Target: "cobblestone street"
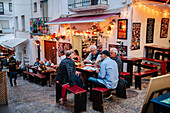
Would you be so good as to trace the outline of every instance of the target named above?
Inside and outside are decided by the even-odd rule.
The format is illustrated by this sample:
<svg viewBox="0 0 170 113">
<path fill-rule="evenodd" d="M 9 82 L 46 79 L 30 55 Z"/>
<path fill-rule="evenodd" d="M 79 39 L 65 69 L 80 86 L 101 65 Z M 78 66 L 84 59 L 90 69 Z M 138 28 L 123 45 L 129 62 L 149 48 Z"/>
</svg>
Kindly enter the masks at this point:
<svg viewBox="0 0 170 113">
<path fill-rule="evenodd" d="M 68 100 L 66 104 L 64 105 L 58 105 L 55 100 L 55 85 L 54 81 L 52 87 L 44 86 L 43 88 L 41 85 L 29 82 L 28 80 L 23 80 L 22 76 L 18 76 L 17 82 L 17 86 L 10 87 L 9 79 L 7 77 L 8 89 L 8 100 L 9 106 L 12 105 L 15 110 L 16 113 L 55 113 L 70 112 L 74 112 L 73 101 L 74 103 L 74 95 L 72 94 L 68 94 Z M 141 110 L 145 96 L 146 92 L 146 88 L 144 88 L 140 91 L 141 90 L 135 90 L 133 85 L 131 88 L 127 89 L 127 99 L 124 99 L 118 98 L 114 96 L 109 100 L 104 100 L 105 110 L 105 112 L 110 113 L 139 113 Z M 85 112 L 97 112 L 92 109 L 92 104 L 93 103 L 88 100 L 87 101 L 87 111 Z M 0 111 L 3 113 L 4 107 L 0 107 Z M 89 96 L 89 91 L 88 93 L 88 98 Z M 146 80 L 145 83 L 147 82 Z"/>
</svg>

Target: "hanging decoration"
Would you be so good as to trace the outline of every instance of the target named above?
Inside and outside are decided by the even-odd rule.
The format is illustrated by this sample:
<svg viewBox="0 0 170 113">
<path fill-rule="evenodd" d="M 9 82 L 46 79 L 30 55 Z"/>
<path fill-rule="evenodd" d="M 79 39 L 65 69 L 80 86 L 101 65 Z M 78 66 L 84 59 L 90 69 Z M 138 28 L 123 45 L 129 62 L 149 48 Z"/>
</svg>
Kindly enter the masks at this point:
<svg viewBox="0 0 170 113">
<path fill-rule="evenodd" d="M 160 39 L 161 38 L 167 38 L 168 36 L 168 28 L 169 22 L 169 18 L 162 18 L 161 25 Z"/>
<path fill-rule="evenodd" d="M 30 33 L 33 33 L 31 34 L 36 33 L 40 33 L 47 34 L 49 32 L 49 28 L 47 24 L 46 26 L 45 23 L 49 20 L 46 18 L 31 18 L 30 21 Z"/>
<path fill-rule="evenodd" d="M 141 23 L 133 23 L 132 32 L 132 37 L 131 44 L 132 42 L 131 49 L 134 50 L 140 49 L 140 33 L 141 27 Z"/>
</svg>

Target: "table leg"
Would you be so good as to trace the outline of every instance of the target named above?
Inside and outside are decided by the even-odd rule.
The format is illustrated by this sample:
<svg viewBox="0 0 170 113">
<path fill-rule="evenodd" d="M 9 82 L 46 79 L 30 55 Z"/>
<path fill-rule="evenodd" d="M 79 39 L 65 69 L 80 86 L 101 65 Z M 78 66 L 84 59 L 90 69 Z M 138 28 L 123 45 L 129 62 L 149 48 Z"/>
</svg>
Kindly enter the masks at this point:
<svg viewBox="0 0 170 113">
<path fill-rule="evenodd" d="M 141 67 L 141 62 L 143 61 L 138 61 L 138 73 L 140 73 Z"/>
<path fill-rule="evenodd" d="M 152 53 L 151 57 L 153 60 L 154 53 L 154 49 L 152 49 Z"/>
<path fill-rule="evenodd" d="M 133 62 L 129 62 L 128 64 L 127 62 L 127 72 L 131 73 L 130 74 L 130 85 L 132 85 L 133 73 Z"/>
<path fill-rule="evenodd" d="M 148 52 L 149 52 L 148 48 L 146 48 L 146 58 L 148 58 Z"/>
<path fill-rule="evenodd" d="M 165 55 L 165 51 L 163 51 L 162 60 L 163 61 L 164 61 Z"/>
</svg>

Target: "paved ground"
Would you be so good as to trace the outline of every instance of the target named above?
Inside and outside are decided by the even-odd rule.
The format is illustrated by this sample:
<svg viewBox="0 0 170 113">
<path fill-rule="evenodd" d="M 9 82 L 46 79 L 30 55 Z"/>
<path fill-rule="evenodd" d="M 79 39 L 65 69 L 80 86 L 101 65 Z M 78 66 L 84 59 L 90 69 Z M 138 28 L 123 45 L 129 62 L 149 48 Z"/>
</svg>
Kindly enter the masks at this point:
<svg viewBox="0 0 170 113">
<path fill-rule="evenodd" d="M 55 99 L 55 84 L 52 85 L 52 87 L 45 86 L 43 87 L 38 84 L 32 83 L 27 80 L 23 80 L 23 78 L 19 76 L 17 80 L 17 86 L 10 87 L 9 79 L 7 79 L 8 81 L 8 100 L 9 106 L 14 106 L 11 108 L 14 108 L 16 113 L 62 113 L 67 112 L 69 113 L 73 112 L 73 99 L 74 95 L 72 94 L 68 94 L 68 102 L 64 105 L 60 105 L 56 104 Z M 144 88 L 140 91 L 141 90 L 135 90 L 133 85 L 131 88 L 127 89 L 127 93 L 128 99 L 124 99 L 118 98 L 114 96 L 109 100 L 104 100 L 105 110 L 106 113 L 139 113 L 141 110 L 145 96 L 147 88 L 146 89 L 147 85 L 143 84 Z M 94 113 L 97 112 L 92 109 L 92 103 L 88 99 L 87 104 L 87 111 L 85 112 L 92 112 Z M 0 113 L 3 112 L 3 111 L 5 107 L 1 106 L 3 107 L 0 107 Z M 147 79 L 144 83 L 148 83 Z M 89 97 L 89 92 L 88 95 Z"/>
</svg>

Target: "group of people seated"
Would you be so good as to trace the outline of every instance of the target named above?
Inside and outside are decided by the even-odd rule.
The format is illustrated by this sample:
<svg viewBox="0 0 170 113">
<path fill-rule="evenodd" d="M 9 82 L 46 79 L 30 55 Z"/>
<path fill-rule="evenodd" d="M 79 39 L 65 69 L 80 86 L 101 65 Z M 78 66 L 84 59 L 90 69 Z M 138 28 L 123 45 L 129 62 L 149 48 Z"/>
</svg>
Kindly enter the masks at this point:
<svg viewBox="0 0 170 113">
<path fill-rule="evenodd" d="M 39 58 L 36 58 L 36 63 L 35 61 L 34 66 L 39 66 L 40 64 L 44 64 L 46 66 L 54 66 L 54 62 L 53 64 L 52 60 L 50 60 L 48 61 L 45 57 L 44 61 L 39 61 Z"/>
<path fill-rule="evenodd" d="M 118 83 L 122 65 L 122 63 L 118 55 L 118 52 L 116 48 L 112 48 L 111 47 L 110 52 L 106 50 L 102 51 L 103 50 L 97 50 L 97 48 L 95 45 L 91 45 L 90 48 L 90 53 L 87 58 L 82 62 L 85 63 L 91 63 L 96 65 L 97 63 L 101 62 L 100 69 L 98 69 L 97 68 L 96 73 L 98 73 L 98 77 L 90 77 L 89 76 L 88 81 L 95 84 L 95 86 L 106 87 L 110 89 L 114 89 L 116 88 Z M 55 79 L 57 83 L 61 83 L 62 85 L 62 87 L 71 87 L 75 84 L 81 87 L 83 86 L 83 78 L 81 74 L 77 74 L 75 64 L 75 62 L 80 61 L 80 58 L 77 50 L 75 50 L 73 56 L 71 51 L 66 51 L 66 58 L 61 61 L 59 67 L 58 66 L 58 71 L 56 76 Z M 62 101 L 59 102 L 59 104 L 63 104 L 67 99 L 66 98 L 66 93 L 62 94 Z M 108 96 L 108 98 L 112 96 L 111 93 Z M 78 83 L 81 82 L 82 82 L 82 84 Z M 61 90 L 65 89 L 67 88 L 64 88 Z M 63 91 L 60 93 L 64 92 L 66 91 Z"/>
</svg>

